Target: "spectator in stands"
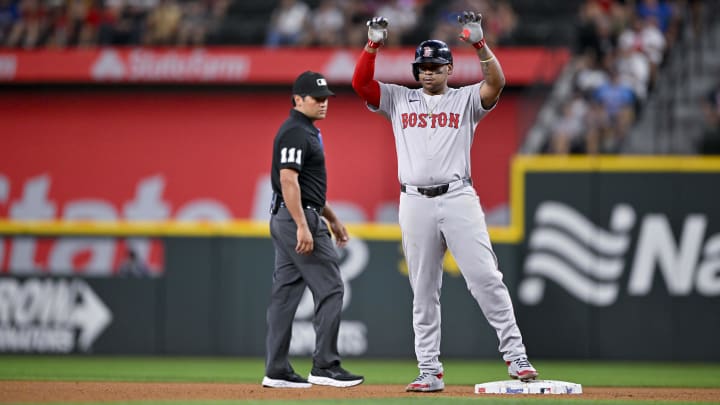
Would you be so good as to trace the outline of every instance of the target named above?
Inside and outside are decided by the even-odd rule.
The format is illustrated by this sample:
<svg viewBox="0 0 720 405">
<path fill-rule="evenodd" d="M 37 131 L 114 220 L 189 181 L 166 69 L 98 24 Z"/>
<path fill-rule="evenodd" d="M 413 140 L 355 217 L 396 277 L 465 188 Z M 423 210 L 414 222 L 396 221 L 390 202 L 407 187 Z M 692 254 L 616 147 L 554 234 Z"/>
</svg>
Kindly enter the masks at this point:
<svg viewBox="0 0 720 405">
<path fill-rule="evenodd" d="M 99 28 L 104 18 L 103 11 L 100 7 L 99 0 L 77 0 L 73 2 L 73 21 L 77 31 L 76 43 L 78 47 L 95 47 L 98 43 Z"/>
<path fill-rule="evenodd" d="M 617 153 L 626 134 L 634 122 L 635 114 L 635 99 L 632 88 L 623 83 L 620 75 L 616 68 L 612 68 L 610 73 L 611 81 L 602 85 L 594 92 L 594 99 L 601 105 L 608 115 L 608 119 L 611 124 L 607 136 L 603 136 L 600 141 L 600 152 L 609 153 Z"/>
<path fill-rule="evenodd" d="M 6 43 L 7 47 L 22 47 L 28 49 L 32 49 L 41 44 L 42 35 L 47 29 L 49 25 L 47 14 L 47 10 L 44 5 L 40 0 L 21 0 L 17 6 L 18 16 L 9 31 Z"/>
<path fill-rule="evenodd" d="M 596 155 L 600 153 L 611 152 L 605 145 L 612 145 L 614 137 L 614 132 L 610 120 L 608 112 L 604 105 L 599 101 L 593 98 L 589 102 L 589 107 L 588 114 L 586 118 L 586 133 L 585 137 L 586 147 L 586 153 L 592 155 Z"/>
<path fill-rule="evenodd" d="M 492 21 L 488 27 L 486 35 L 487 39 L 491 44 L 498 45 L 511 45 L 514 41 L 513 34 L 517 26 L 517 16 L 509 1 L 501 0 L 494 3 Z"/>
<path fill-rule="evenodd" d="M 664 56 L 666 45 L 665 37 L 657 26 L 657 20 L 653 17 L 642 18 L 636 16 L 632 21 L 631 26 L 622 31 L 619 37 L 619 48 L 626 53 L 630 51 L 644 55 L 647 61 L 649 70 L 649 78 L 647 86 L 654 81 L 658 70 Z"/>
<path fill-rule="evenodd" d="M 367 39 L 367 29 L 366 22 L 375 15 L 375 5 L 370 2 L 364 2 L 348 0 L 343 3 L 343 9 L 345 16 L 345 20 L 347 23 L 344 33 L 347 45 L 355 45 L 364 43 Z"/>
<path fill-rule="evenodd" d="M 609 76 L 606 70 L 602 68 L 593 51 L 588 50 L 583 54 L 578 56 L 574 62 L 574 79 L 573 84 L 574 88 L 578 90 L 589 100 L 597 88 L 609 81 Z"/>
<path fill-rule="evenodd" d="M 573 85 L 577 94 L 581 95 L 586 102 L 587 109 L 586 115 L 583 119 L 585 130 L 585 134 L 581 141 L 581 145 L 584 141 L 584 151 L 588 154 L 597 154 L 601 152 L 601 143 L 606 139 L 612 138 L 609 117 L 607 112 L 603 104 L 595 98 L 595 94 L 598 89 L 607 85 L 610 81 L 610 77 L 606 69 L 602 68 L 593 51 L 588 49 L 584 54 L 577 57 L 574 63 L 574 67 L 575 75 Z M 583 150 L 578 148 L 579 151 Z"/>
<path fill-rule="evenodd" d="M 182 16 L 182 9 L 176 0 L 160 0 L 160 4 L 150 11 L 149 15 L 147 16 L 146 29 L 143 39 L 143 45 L 174 45 L 177 41 L 177 37 Z"/>
<path fill-rule="evenodd" d="M 98 41 L 100 45 L 131 45 L 140 43 L 145 21 L 147 10 L 138 5 L 129 3 L 124 0 L 105 0 L 105 17 L 101 23 L 99 28 Z"/>
<path fill-rule="evenodd" d="M 460 44 L 457 34 L 457 10 L 478 10 L 483 16 L 483 21 L 487 21 L 488 25 L 484 29 L 485 38 L 487 43 L 493 46 L 500 44 L 510 44 L 513 42 L 512 35 L 517 25 L 517 17 L 510 3 L 504 0 L 456 0 L 445 7 L 441 9 L 436 19 L 436 24 L 430 36 L 434 39 L 438 39 L 447 43 L 451 46 Z"/>
<path fill-rule="evenodd" d="M 277 8 L 273 11 L 266 39 L 266 46 L 270 47 L 287 46 L 301 46 L 308 45 L 311 38 L 307 35 L 311 31 L 309 25 L 311 14 L 309 6 L 300 0 L 281 0 Z"/>
<path fill-rule="evenodd" d="M 13 0 L 0 0 L 0 45 L 5 44 L 11 29 L 20 18 L 20 13 L 17 2 Z"/>
<path fill-rule="evenodd" d="M 41 45 L 50 47 L 63 48 L 71 45 L 71 38 L 75 32 L 71 23 L 71 14 L 72 4 L 63 2 L 48 3 L 47 13 L 48 23 L 47 37 Z"/>
<path fill-rule="evenodd" d="M 415 0 L 389 0 L 377 8 L 376 15 L 385 17 L 392 23 L 394 34 L 388 37 L 384 46 L 398 46 L 402 44 L 403 37 L 414 29 L 418 21 L 421 10 L 421 4 Z"/>
<path fill-rule="evenodd" d="M 312 44 L 319 46 L 340 46 L 345 45 L 345 39 L 343 34 L 343 30 L 346 24 L 345 15 L 338 4 L 337 0 L 322 0 L 317 9 L 313 11 L 312 20 Z"/>
<path fill-rule="evenodd" d="M 621 82 L 631 88 L 635 97 L 636 103 L 636 112 L 639 112 L 640 104 L 644 102 L 647 97 L 651 74 L 651 64 L 645 54 L 634 47 L 623 47 L 621 46 L 617 53 L 615 64 Z"/>
<path fill-rule="evenodd" d="M 720 85 L 716 85 L 707 95 L 702 104 L 704 119 L 704 128 L 702 137 L 700 141 L 699 150 L 700 154 L 720 154 Z"/>
<path fill-rule="evenodd" d="M 581 9 L 580 14 L 580 25 L 578 31 L 578 43 L 576 49 L 576 54 L 583 54 L 587 51 L 591 51 L 593 56 L 597 62 L 602 64 L 606 62 L 607 56 L 615 51 L 617 38 L 614 34 L 611 18 L 604 14 L 599 6 L 593 1 L 587 1 Z"/>
<path fill-rule="evenodd" d="M 660 30 L 664 33 L 666 33 L 670 30 L 674 14 L 671 6 L 667 1 L 661 0 L 638 0 L 636 7 L 636 15 L 642 19 L 650 17 L 654 17 L 658 22 Z"/>
<path fill-rule="evenodd" d="M 187 2 L 182 5 L 182 16 L 178 27 L 177 44 L 181 46 L 191 45 L 192 46 L 200 46 L 205 44 L 207 34 L 210 27 L 212 18 L 208 4 L 205 2 L 196 0 Z"/>
<path fill-rule="evenodd" d="M 583 96 L 580 92 L 575 92 L 570 100 L 564 101 L 561 106 L 560 118 L 555 122 L 550 139 L 549 152 L 555 154 L 585 153 L 588 149 L 585 135 L 587 131 L 586 121 L 589 113 L 589 107 Z"/>
<path fill-rule="evenodd" d="M 458 45 L 457 30 L 457 15 L 453 13 L 449 8 L 441 11 L 436 19 L 435 26 L 429 37 L 446 42 L 451 48 Z"/>
</svg>

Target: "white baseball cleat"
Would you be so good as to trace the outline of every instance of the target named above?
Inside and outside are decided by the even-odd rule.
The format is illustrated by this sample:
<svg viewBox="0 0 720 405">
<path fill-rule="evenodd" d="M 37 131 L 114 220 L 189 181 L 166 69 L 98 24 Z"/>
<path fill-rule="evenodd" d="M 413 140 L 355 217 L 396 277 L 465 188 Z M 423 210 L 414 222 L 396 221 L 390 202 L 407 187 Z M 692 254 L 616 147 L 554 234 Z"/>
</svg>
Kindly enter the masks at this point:
<svg viewBox="0 0 720 405">
<path fill-rule="evenodd" d="M 411 383 L 406 387 L 406 392 L 431 392 L 442 391 L 444 388 L 443 373 L 433 374 L 424 372 L 420 372 L 422 373 Z"/>
<path fill-rule="evenodd" d="M 511 378 L 516 379 L 523 381 L 533 380 L 537 378 L 538 373 L 528 360 L 527 357 L 521 357 L 511 361 L 506 361 L 508 368 L 508 373 Z"/>
<path fill-rule="evenodd" d="M 293 372 L 284 375 L 278 376 L 265 376 L 262 381 L 262 386 L 269 388 L 309 388 L 313 385 L 300 376 Z"/>
</svg>

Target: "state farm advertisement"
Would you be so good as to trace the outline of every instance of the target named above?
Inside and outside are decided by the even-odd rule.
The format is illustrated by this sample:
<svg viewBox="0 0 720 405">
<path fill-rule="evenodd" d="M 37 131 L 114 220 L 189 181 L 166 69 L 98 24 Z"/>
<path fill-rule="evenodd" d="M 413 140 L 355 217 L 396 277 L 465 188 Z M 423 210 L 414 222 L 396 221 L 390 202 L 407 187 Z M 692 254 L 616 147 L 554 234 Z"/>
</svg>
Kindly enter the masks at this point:
<svg viewBox="0 0 720 405">
<path fill-rule="evenodd" d="M 269 181 L 273 137 L 291 108 L 289 92 L 248 90 L 104 90 L 11 90 L 0 95 L 0 122 L 6 123 L 0 138 L 0 218 L 14 220 L 132 220 L 223 221 L 234 219 L 267 220 L 271 189 Z M 328 119 L 316 123 L 323 133 L 328 171 L 328 201 L 346 223 L 377 222 L 396 223 L 399 192 L 394 140 L 388 120 L 367 110 L 359 98 L 348 89 L 337 88 L 337 96 L 330 100 Z M 121 265 L 136 255 L 148 269 L 150 275 L 162 273 L 162 245 L 158 240 L 66 237 L 55 239 L 11 236 L 0 238 L 0 273 L 64 273 L 106 276 L 119 275 Z M 508 199 L 509 160 L 518 146 L 517 114 L 520 104 L 517 97 L 508 92 L 496 110 L 479 125 L 473 149 L 473 179 L 487 214 L 504 208 Z"/>
<path fill-rule="evenodd" d="M 146 82 L 273 84 L 292 83 L 299 71 L 298 66 L 320 72 L 335 83 L 350 83 L 356 60 L 363 47 L 358 45 L 357 49 L 334 48 L 330 49 L 269 49 L 254 47 L 232 47 L 183 49 L 127 48 L 14 50 L 0 50 L 0 82 L 31 83 L 50 83 L 67 82 L 96 83 L 119 82 L 123 83 Z M 517 86 L 552 82 L 569 58 L 568 50 L 535 47 L 495 49 L 495 53 L 503 65 L 508 84 Z M 411 83 L 413 79 L 409 65 L 414 58 L 414 48 L 384 48 L 377 61 L 376 78 L 383 81 Z M 473 50 L 469 47 L 454 49 L 455 70 L 450 82 L 458 84 L 475 82 L 482 77 L 481 67 Z"/>
</svg>

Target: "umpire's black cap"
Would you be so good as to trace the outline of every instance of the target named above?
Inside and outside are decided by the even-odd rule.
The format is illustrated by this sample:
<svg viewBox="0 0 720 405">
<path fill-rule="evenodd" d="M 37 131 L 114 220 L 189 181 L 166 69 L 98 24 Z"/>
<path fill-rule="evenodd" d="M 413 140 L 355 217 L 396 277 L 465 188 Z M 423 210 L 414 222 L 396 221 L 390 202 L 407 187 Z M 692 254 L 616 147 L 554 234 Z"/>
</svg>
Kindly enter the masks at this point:
<svg viewBox="0 0 720 405">
<path fill-rule="evenodd" d="M 326 79 L 319 73 L 310 71 L 306 71 L 298 76 L 293 86 L 293 94 L 303 95 L 307 95 L 315 97 L 321 97 L 334 96 L 335 94 L 329 90 Z"/>
</svg>

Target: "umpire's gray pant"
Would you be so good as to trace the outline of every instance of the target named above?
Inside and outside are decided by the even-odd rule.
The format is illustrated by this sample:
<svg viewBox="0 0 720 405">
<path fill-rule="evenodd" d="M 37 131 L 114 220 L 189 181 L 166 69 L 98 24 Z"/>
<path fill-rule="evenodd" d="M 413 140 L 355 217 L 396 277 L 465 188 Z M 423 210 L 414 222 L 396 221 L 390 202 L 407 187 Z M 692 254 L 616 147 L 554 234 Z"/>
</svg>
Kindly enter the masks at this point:
<svg viewBox="0 0 720 405">
<path fill-rule="evenodd" d="M 313 366 L 321 368 L 325 368 L 340 362 L 337 344 L 344 289 L 338 265 L 338 256 L 333 246 L 331 236 L 327 226 L 318 213 L 311 209 L 305 209 L 306 218 L 314 239 L 314 251 L 309 255 L 300 255 L 295 250 L 297 242 L 297 227 L 286 207 L 282 207 L 270 219 L 270 230 L 276 253 L 271 299 L 267 312 L 266 359 L 266 376 L 282 375 L 293 370 L 288 359 L 294 317 L 305 287 L 308 286 L 314 298 L 315 310 L 313 322 L 316 335 L 316 345 L 313 357 Z"/>
</svg>

